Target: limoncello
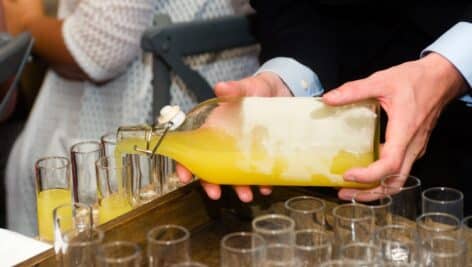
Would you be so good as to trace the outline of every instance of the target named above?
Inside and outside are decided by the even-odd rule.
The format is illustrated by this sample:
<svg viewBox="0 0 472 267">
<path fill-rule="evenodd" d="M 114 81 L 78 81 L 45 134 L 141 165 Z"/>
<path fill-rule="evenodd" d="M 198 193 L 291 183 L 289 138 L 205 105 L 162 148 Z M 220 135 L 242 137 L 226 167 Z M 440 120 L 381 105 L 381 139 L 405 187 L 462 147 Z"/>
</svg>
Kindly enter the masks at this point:
<svg viewBox="0 0 472 267">
<path fill-rule="evenodd" d="M 212 183 L 242 185 L 290 185 L 352 187 L 368 187 L 373 185 L 347 182 L 341 176 L 350 168 L 367 166 L 377 158 L 378 132 L 378 105 L 372 102 L 367 102 L 341 107 L 332 107 L 325 105 L 319 98 L 269 98 L 247 97 L 242 99 L 221 101 L 211 100 L 200 105 L 189 113 L 183 125 L 176 130 L 167 132 L 156 153 L 172 158 L 186 167 L 200 178 Z M 158 132 L 149 140 L 136 137 L 119 138 L 115 153 L 129 154 L 138 153 L 136 148 L 144 149 L 148 147 L 153 148 L 160 136 Z"/>
<path fill-rule="evenodd" d="M 99 220 L 100 224 L 105 223 L 115 218 L 124 214 L 132 209 L 132 207 L 127 198 L 126 195 L 118 193 L 114 193 L 100 200 L 99 213 L 98 211 L 99 216 Z"/>
<path fill-rule="evenodd" d="M 71 203 L 71 194 L 70 190 L 64 189 L 50 189 L 39 192 L 37 199 L 37 209 L 38 221 L 39 235 L 41 240 L 48 241 L 53 241 L 54 239 L 53 210 L 57 207 L 61 205 Z"/>
</svg>

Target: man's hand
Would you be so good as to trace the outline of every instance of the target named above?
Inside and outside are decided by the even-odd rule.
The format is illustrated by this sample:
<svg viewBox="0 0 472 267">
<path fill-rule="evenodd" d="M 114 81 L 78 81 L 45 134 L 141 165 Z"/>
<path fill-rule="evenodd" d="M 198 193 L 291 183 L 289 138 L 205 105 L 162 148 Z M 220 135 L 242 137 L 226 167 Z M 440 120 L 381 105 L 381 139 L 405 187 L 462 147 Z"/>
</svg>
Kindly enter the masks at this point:
<svg viewBox="0 0 472 267">
<path fill-rule="evenodd" d="M 284 83 L 276 74 L 269 72 L 263 72 L 255 76 L 251 76 L 238 81 L 219 82 L 215 87 L 215 93 L 217 97 L 240 96 L 263 96 L 268 97 L 287 96 L 291 96 L 291 93 Z M 219 199 L 221 195 L 221 190 L 219 185 L 207 183 L 201 179 L 201 183 L 208 196 L 212 199 Z M 234 188 L 241 201 L 246 202 L 252 201 L 253 197 L 251 189 L 247 186 L 235 186 Z M 183 183 L 191 181 L 193 175 L 184 167 L 178 164 L 177 169 L 177 174 Z M 271 187 L 260 187 L 261 194 L 266 195 L 271 193 Z"/>
<path fill-rule="evenodd" d="M 431 133 L 442 110 L 446 104 L 466 90 L 466 84 L 462 76 L 448 60 L 436 53 L 432 53 L 419 60 L 409 62 L 375 73 L 364 79 L 346 83 L 338 88 L 324 95 L 322 100 L 331 105 L 341 105 L 369 98 L 376 98 L 388 115 L 388 122 L 386 130 L 385 142 L 380 151 L 379 160 L 364 168 L 357 168 L 347 171 L 344 175 L 344 180 L 365 183 L 376 182 L 387 175 L 397 173 L 408 174 L 415 160 L 424 154 Z M 338 196 L 343 199 L 350 199 L 357 190 L 351 189 L 341 189 Z M 403 186 L 404 181 L 396 181 Z"/>
<path fill-rule="evenodd" d="M 29 23 L 31 23 L 35 18 L 44 16 L 44 10 L 42 0 L 1 0 L 3 1 L 5 17 L 8 32 L 14 36 L 26 30 Z"/>
</svg>

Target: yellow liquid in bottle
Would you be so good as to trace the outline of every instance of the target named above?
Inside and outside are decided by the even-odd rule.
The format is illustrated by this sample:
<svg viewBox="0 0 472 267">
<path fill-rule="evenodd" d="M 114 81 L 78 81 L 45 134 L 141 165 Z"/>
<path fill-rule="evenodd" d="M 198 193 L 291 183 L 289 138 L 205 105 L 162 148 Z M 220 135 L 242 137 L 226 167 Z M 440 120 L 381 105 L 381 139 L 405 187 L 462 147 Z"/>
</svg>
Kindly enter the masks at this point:
<svg viewBox="0 0 472 267">
<path fill-rule="evenodd" d="M 105 223 L 117 217 L 126 213 L 132 209 L 132 208 L 127 198 L 121 194 L 115 193 L 107 197 L 100 200 L 99 215 L 99 220 L 100 224 Z"/>
<path fill-rule="evenodd" d="M 71 194 L 70 190 L 62 189 L 50 189 L 42 191 L 38 194 L 37 201 L 37 209 L 38 221 L 39 235 L 41 240 L 50 241 L 54 241 L 53 228 L 54 230 L 53 221 L 53 210 L 57 207 L 61 205 L 71 203 Z"/>
<path fill-rule="evenodd" d="M 353 167 L 365 167 L 375 160 L 374 151 L 367 153 L 357 154 L 344 151 L 340 151 L 330 158 L 323 158 L 323 153 L 307 149 L 298 153 L 271 156 L 260 144 L 260 140 L 256 140 L 252 143 L 250 152 L 241 150 L 237 139 L 214 128 L 200 128 L 192 131 L 168 132 L 157 151 L 158 154 L 167 156 L 179 162 L 190 170 L 197 176 L 209 182 L 219 184 L 250 185 L 285 185 L 351 187 L 357 188 L 364 187 L 373 187 L 370 185 L 343 181 L 342 175 L 345 171 Z M 145 148 L 145 143 L 143 139 L 135 139 L 131 138 L 118 141 L 115 153 L 125 153 L 132 154 L 137 153 L 133 147 Z M 157 137 L 151 141 L 151 149 L 157 143 Z M 317 168 L 322 168 L 326 169 L 325 173 L 317 172 Z M 315 161 L 319 163 L 316 167 Z"/>
</svg>

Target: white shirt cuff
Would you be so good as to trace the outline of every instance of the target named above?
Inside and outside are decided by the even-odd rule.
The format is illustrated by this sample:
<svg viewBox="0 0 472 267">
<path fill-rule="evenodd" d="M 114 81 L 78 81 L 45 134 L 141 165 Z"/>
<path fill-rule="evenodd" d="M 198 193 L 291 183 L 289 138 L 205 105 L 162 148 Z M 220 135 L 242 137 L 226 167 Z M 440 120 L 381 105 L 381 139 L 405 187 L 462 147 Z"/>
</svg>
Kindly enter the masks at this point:
<svg viewBox="0 0 472 267">
<path fill-rule="evenodd" d="M 472 23 L 466 22 L 459 22 L 451 28 L 433 43 L 421 52 L 421 56 L 423 56 L 430 52 L 435 52 L 442 55 L 450 61 L 462 75 L 470 87 L 472 87 L 472 51 L 471 47 L 472 41 Z M 466 95 L 460 99 L 466 102 L 468 106 L 472 106 L 472 95 Z"/>
<path fill-rule="evenodd" d="M 322 94 L 324 90 L 317 75 L 310 69 L 292 58 L 284 57 L 276 57 L 264 63 L 255 74 L 256 75 L 262 72 L 272 72 L 279 76 L 291 91 L 293 95 L 298 97 L 307 96 L 317 96 Z"/>
</svg>

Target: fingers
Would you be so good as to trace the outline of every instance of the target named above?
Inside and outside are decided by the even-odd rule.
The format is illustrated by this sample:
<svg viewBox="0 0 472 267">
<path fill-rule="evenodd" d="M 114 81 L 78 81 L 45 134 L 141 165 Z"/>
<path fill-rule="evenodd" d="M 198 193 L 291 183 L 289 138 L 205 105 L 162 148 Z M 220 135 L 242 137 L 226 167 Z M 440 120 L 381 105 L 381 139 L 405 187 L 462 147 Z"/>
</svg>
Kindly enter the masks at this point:
<svg viewBox="0 0 472 267">
<path fill-rule="evenodd" d="M 270 195 L 272 192 L 272 188 L 269 186 L 260 186 L 259 189 L 260 193 L 265 196 Z"/>
<path fill-rule="evenodd" d="M 337 88 L 332 90 L 327 93 L 323 95 L 323 101 L 330 105 L 342 105 L 357 102 L 361 100 L 378 97 L 380 94 L 380 86 L 376 86 L 376 85 L 371 79 L 373 78 L 368 78 L 359 80 L 356 81 L 348 82 Z"/>
<path fill-rule="evenodd" d="M 239 199 L 243 202 L 247 203 L 252 201 L 253 199 L 253 195 L 251 190 L 249 186 L 234 186 L 234 189 Z"/>
<path fill-rule="evenodd" d="M 180 181 L 184 183 L 188 183 L 192 181 L 193 177 L 192 173 L 183 166 L 184 165 L 177 164 L 176 167 L 176 171 L 178 178 L 179 176 Z"/>
<path fill-rule="evenodd" d="M 210 199 L 214 200 L 218 200 L 221 196 L 221 189 L 219 185 L 211 184 L 206 182 L 202 180 L 200 180 L 202 186 L 205 191 Z"/>
<path fill-rule="evenodd" d="M 215 85 L 215 90 L 214 90 L 217 97 L 239 97 L 246 96 L 247 93 L 243 83 L 240 81 L 228 81 L 226 82 L 220 82 Z"/>
</svg>

